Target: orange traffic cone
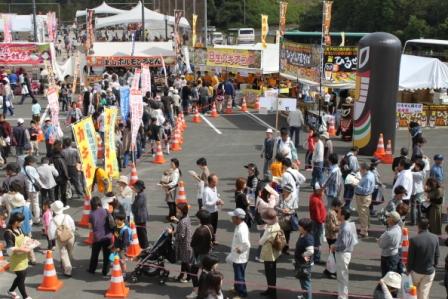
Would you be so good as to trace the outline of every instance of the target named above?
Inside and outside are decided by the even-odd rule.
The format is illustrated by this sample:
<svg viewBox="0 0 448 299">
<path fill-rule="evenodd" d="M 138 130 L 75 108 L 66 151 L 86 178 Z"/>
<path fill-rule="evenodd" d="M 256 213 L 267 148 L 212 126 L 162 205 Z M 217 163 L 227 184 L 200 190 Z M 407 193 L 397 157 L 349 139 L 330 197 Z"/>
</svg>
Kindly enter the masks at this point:
<svg viewBox="0 0 448 299">
<path fill-rule="evenodd" d="M 103 159 L 104 157 L 104 146 L 101 138 L 99 134 L 97 134 L 97 158 L 99 159 Z"/>
<path fill-rule="evenodd" d="M 85 239 L 83 243 L 87 245 L 92 245 L 93 243 L 93 231 L 90 231 L 88 236 L 87 239 Z"/>
<path fill-rule="evenodd" d="M 230 97 L 227 102 L 226 111 L 225 109 L 225 114 L 231 114 L 233 111 L 232 104 L 232 100 Z"/>
<path fill-rule="evenodd" d="M 179 127 L 178 134 L 179 132 L 178 137 L 178 141 L 180 145 L 183 145 L 184 141 L 182 134 L 182 131 Z"/>
<path fill-rule="evenodd" d="M 178 191 L 176 199 L 176 204 L 184 203 L 188 203 L 187 197 L 186 196 L 185 185 L 183 181 L 179 181 L 178 186 Z"/>
<path fill-rule="evenodd" d="M 1 246 L 0 249 L 0 272 L 4 272 L 8 270 L 10 266 L 9 262 L 4 259 L 3 252 L 3 246 Z"/>
<path fill-rule="evenodd" d="M 375 157 L 379 159 L 381 159 L 385 154 L 384 142 L 383 135 L 381 132 L 379 138 L 378 142 L 377 149 L 374 154 Z"/>
<path fill-rule="evenodd" d="M 255 110 L 259 110 L 260 108 L 259 98 L 257 95 L 256 100 L 254 107 Z"/>
<path fill-rule="evenodd" d="M 195 113 L 192 120 L 193 123 L 201 123 L 202 121 L 201 117 L 200 116 L 199 111 L 196 106 L 195 111 Z"/>
<path fill-rule="evenodd" d="M 47 250 L 46 259 L 44 266 L 44 274 L 43 280 L 41 284 L 38 288 L 39 291 L 54 292 L 58 291 L 63 285 L 62 281 L 58 280 L 53 260 L 52 252 L 51 250 Z"/>
<path fill-rule="evenodd" d="M 160 141 L 157 141 L 157 151 L 153 161 L 152 162 L 156 164 L 164 164 L 166 162 L 164 158 Z"/>
<path fill-rule="evenodd" d="M 81 220 L 78 222 L 78 226 L 86 228 L 89 227 L 89 218 L 91 210 L 90 199 L 88 195 L 85 195 L 84 198 L 83 211 Z"/>
<path fill-rule="evenodd" d="M 184 130 L 187 128 L 187 124 L 185 120 L 185 118 L 183 112 L 180 112 L 181 116 L 181 123 Z"/>
<path fill-rule="evenodd" d="M 174 132 L 174 137 L 172 141 L 171 151 L 175 152 L 183 150 L 182 149 L 180 143 L 180 136 L 179 127 L 177 127 Z"/>
<path fill-rule="evenodd" d="M 125 298 L 128 296 L 129 290 L 125 285 L 118 256 L 116 256 L 113 265 L 111 278 L 111 282 L 109 287 L 105 294 L 105 297 L 112 298 Z"/>
<path fill-rule="evenodd" d="M 245 97 L 243 97 L 242 102 L 241 108 L 240 111 L 242 112 L 246 112 L 248 111 L 247 106 L 246 100 Z"/>
<path fill-rule="evenodd" d="M 136 227 L 134 222 L 131 222 L 132 238 L 131 244 L 128 246 L 126 254 L 129 257 L 136 257 L 140 254 L 142 249 L 140 247 L 137 235 Z"/>
<path fill-rule="evenodd" d="M 131 170 L 129 183 L 131 186 L 135 184 L 138 180 L 139 179 L 138 177 L 137 170 L 135 164 L 136 163 L 131 163 Z"/>
<path fill-rule="evenodd" d="M 410 299 L 417 299 L 417 290 L 416 286 L 412 285 L 409 289 L 409 292 L 407 298 Z"/>
<path fill-rule="evenodd" d="M 218 114 L 216 108 L 215 102 L 213 102 L 212 106 L 211 117 L 216 118 L 218 117 Z"/>
<path fill-rule="evenodd" d="M 331 117 L 329 121 L 329 124 L 328 133 L 330 137 L 334 137 L 336 136 L 335 121 L 334 117 Z"/>
<path fill-rule="evenodd" d="M 176 122 L 176 127 L 179 127 L 182 133 L 184 131 L 183 124 L 183 120 L 181 115 L 179 112 Z"/>
<path fill-rule="evenodd" d="M 392 164 L 393 162 L 392 147 L 391 140 L 388 140 L 386 149 L 385 154 L 381 159 L 381 161 L 385 164 Z"/>
<path fill-rule="evenodd" d="M 401 260 L 404 266 L 406 267 L 408 260 L 409 242 L 409 233 L 408 228 L 403 228 L 402 231 L 402 253 Z"/>
</svg>

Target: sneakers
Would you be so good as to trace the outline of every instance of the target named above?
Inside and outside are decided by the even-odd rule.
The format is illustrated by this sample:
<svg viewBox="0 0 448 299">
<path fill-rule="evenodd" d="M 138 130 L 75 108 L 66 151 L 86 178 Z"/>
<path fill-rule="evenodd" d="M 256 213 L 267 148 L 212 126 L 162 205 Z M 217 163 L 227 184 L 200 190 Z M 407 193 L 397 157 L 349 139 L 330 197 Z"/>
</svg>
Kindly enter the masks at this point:
<svg viewBox="0 0 448 299">
<path fill-rule="evenodd" d="M 187 299 L 196 299 L 198 295 L 195 291 L 191 291 L 193 292 L 185 297 Z"/>
<path fill-rule="evenodd" d="M 20 295 L 19 297 L 16 292 L 13 292 L 7 291 L 7 295 L 11 298 L 14 299 L 20 299 Z"/>
<path fill-rule="evenodd" d="M 260 259 L 262 258 L 256 257 L 255 256 L 255 261 L 259 262 L 260 263 L 264 263 L 264 260 Z"/>
</svg>

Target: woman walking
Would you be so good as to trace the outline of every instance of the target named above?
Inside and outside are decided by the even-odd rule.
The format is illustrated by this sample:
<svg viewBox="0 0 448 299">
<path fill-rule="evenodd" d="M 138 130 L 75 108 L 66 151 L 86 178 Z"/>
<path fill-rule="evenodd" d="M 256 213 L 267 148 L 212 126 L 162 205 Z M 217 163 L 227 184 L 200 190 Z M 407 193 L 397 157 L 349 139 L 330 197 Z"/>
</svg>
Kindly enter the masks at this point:
<svg viewBox="0 0 448 299">
<path fill-rule="evenodd" d="M 149 246 L 147 234 L 146 225 L 147 221 L 149 221 L 149 216 L 147 208 L 146 197 L 144 193 L 145 188 L 145 184 L 142 180 L 138 180 L 131 188 L 134 193 L 136 194 L 133 202 L 131 208 L 134 219 L 136 226 L 139 243 L 143 250 Z"/>
<path fill-rule="evenodd" d="M 299 279 L 302 290 L 306 291 L 305 295 L 298 297 L 305 299 L 312 299 L 311 275 L 311 271 L 314 251 L 314 238 L 312 233 L 312 229 L 313 225 L 312 220 L 308 218 L 302 218 L 299 222 L 299 238 L 296 244 L 295 255 L 296 277 Z"/>
<path fill-rule="evenodd" d="M 107 277 L 109 270 L 110 265 L 109 261 L 109 257 L 111 250 L 112 231 L 109 227 L 108 220 L 108 213 L 102 206 L 100 198 L 94 195 L 91 200 L 91 212 L 89 218 L 90 225 L 93 232 L 93 242 L 92 247 L 89 267 L 87 272 L 94 274 L 96 270 L 100 251 L 104 252 L 103 253 L 103 258 L 102 275 Z"/>
<path fill-rule="evenodd" d="M 16 274 L 16 277 L 7 293 L 10 297 L 15 299 L 20 298 L 14 290 L 18 288 L 23 298 L 27 299 L 31 299 L 26 292 L 25 281 L 27 275 L 28 261 L 28 256 L 30 249 L 24 246 L 25 235 L 23 233 L 21 229 L 22 222 L 24 221 L 24 217 L 22 213 L 16 213 L 11 215 L 7 228 L 4 233 L 4 239 L 6 243 L 7 252 L 10 257 L 10 270 Z"/>
<path fill-rule="evenodd" d="M 181 174 L 179 167 L 180 164 L 178 159 L 172 157 L 170 168 L 167 172 L 169 175 L 169 182 L 162 182 L 161 184 L 165 192 L 165 200 L 167 204 L 169 209 L 169 213 L 167 217 L 166 217 L 168 221 L 171 221 L 171 217 L 176 216 L 176 210 L 175 199 L 177 192 L 177 188 L 178 184 Z"/>
<path fill-rule="evenodd" d="M 176 254 L 176 259 L 181 262 L 181 272 L 177 279 L 178 281 L 183 283 L 187 282 L 190 278 L 190 265 L 192 253 L 191 244 L 192 235 L 191 222 L 190 218 L 188 214 L 189 208 L 188 204 L 185 200 L 184 202 L 178 202 L 176 207 L 178 216 L 173 218 L 174 222 L 177 222 L 176 230 L 174 235 L 175 239 L 175 243 L 174 243 Z"/>
</svg>

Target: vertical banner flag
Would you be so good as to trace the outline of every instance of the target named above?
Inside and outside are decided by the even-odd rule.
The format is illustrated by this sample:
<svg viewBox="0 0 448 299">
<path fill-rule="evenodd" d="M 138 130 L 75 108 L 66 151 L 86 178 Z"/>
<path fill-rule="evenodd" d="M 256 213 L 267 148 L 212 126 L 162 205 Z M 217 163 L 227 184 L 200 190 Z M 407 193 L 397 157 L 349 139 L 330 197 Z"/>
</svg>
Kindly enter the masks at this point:
<svg viewBox="0 0 448 299">
<path fill-rule="evenodd" d="M 47 93 L 47 97 L 49 104 L 49 108 L 51 112 L 51 121 L 54 127 L 59 127 L 59 107 L 58 94 L 58 90 L 54 85 L 49 87 Z"/>
<path fill-rule="evenodd" d="M 140 79 L 141 75 L 141 69 L 135 69 L 134 75 L 132 79 L 131 88 L 131 90 L 138 90 L 139 88 Z"/>
<path fill-rule="evenodd" d="M 121 117 L 125 123 L 127 122 L 129 111 L 130 92 L 130 88 L 127 86 L 122 86 L 124 87 L 120 87 L 120 105 Z"/>
<path fill-rule="evenodd" d="M 8 14 L 2 14 L 3 25 L 4 41 L 6 43 L 11 43 L 12 41 L 11 22 L 11 16 Z"/>
<path fill-rule="evenodd" d="M 286 17 L 288 2 L 282 1 L 280 3 L 280 18 L 279 27 L 280 36 L 282 36 L 285 34 L 286 30 Z"/>
<path fill-rule="evenodd" d="M 197 36 L 196 35 L 196 26 L 198 15 L 194 14 L 193 13 L 192 20 L 192 47 L 195 47 L 196 43 Z"/>
<path fill-rule="evenodd" d="M 163 56 L 159 56 L 161 57 L 162 65 L 163 70 L 165 79 L 164 78 L 165 84 L 167 87 L 168 85 L 167 78 L 167 74 L 165 62 Z"/>
<path fill-rule="evenodd" d="M 80 65 L 80 54 L 78 50 L 75 57 L 75 66 L 73 79 L 72 88 L 72 93 L 74 94 L 76 93 L 76 89 L 78 76 Z"/>
<path fill-rule="evenodd" d="M 96 167 L 96 154 L 95 154 L 97 145 L 96 142 L 96 134 L 93 122 L 91 117 L 87 117 L 73 125 L 73 132 L 79 153 L 81 164 L 82 172 L 84 175 L 87 187 L 86 190 L 88 195 L 90 195 L 92 184 L 93 184 Z"/>
<path fill-rule="evenodd" d="M 331 23 L 332 13 L 332 6 L 333 2 L 331 1 L 324 1 L 323 8 L 323 22 L 322 26 L 323 26 L 322 32 L 323 30 L 324 45 L 331 45 L 330 27 Z"/>
<path fill-rule="evenodd" d="M 49 87 L 50 86 L 56 86 L 55 74 L 54 73 L 53 69 L 51 65 L 47 59 L 44 60 L 44 65 L 46 69 L 48 76 Z"/>
<path fill-rule="evenodd" d="M 134 56 L 135 50 L 135 32 L 132 32 L 131 37 L 132 44 L 131 49 L 131 56 Z"/>
<path fill-rule="evenodd" d="M 142 64 L 141 67 L 142 67 L 141 80 L 141 85 L 142 95 L 145 96 L 148 91 L 151 92 L 151 75 L 149 67 L 149 64 Z"/>
<path fill-rule="evenodd" d="M 131 118 L 131 147 L 134 151 L 136 148 L 136 141 L 138 133 L 140 127 L 142 122 L 143 110 L 143 103 L 142 94 L 141 90 L 137 90 L 133 89 L 132 88 L 130 96 Z"/>
<path fill-rule="evenodd" d="M 105 113 L 105 131 L 104 138 L 105 160 L 105 169 L 106 173 L 108 173 L 110 178 L 119 178 L 119 170 L 118 166 L 116 148 L 115 131 L 115 127 L 118 110 L 117 108 L 108 108 L 106 107 L 104 111 Z"/>
<path fill-rule="evenodd" d="M 47 23 L 48 38 L 50 42 L 54 42 L 56 37 L 56 17 L 55 12 L 48 12 L 47 15 L 47 20 L 46 25 Z"/>
<path fill-rule="evenodd" d="M 269 28 L 268 27 L 268 15 L 261 15 L 262 20 L 262 24 L 261 29 L 262 29 L 261 36 L 262 47 L 265 48 L 267 47 L 267 41 L 266 41 Z"/>
<path fill-rule="evenodd" d="M 175 10 L 174 13 L 175 22 L 174 27 L 174 33 L 175 43 L 176 49 L 175 47 L 176 52 L 176 56 L 180 54 L 181 40 L 179 32 L 179 24 L 184 12 L 181 10 Z"/>
<path fill-rule="evenodd" d="M 86 46 L 87 50 L 89 50 L 93 47 L 94 39 L 94 32 L 93 28 L 94 16 L 94 10 L 92 9 L 87 9 L 87 33 Z"/>
</svg>

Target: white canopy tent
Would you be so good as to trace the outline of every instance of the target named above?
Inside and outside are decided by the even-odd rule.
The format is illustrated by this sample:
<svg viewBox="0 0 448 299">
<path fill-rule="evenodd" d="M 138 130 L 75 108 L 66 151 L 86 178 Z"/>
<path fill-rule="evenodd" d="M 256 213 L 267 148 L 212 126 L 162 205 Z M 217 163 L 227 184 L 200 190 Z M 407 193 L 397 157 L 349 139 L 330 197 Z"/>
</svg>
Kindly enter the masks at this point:
<svg viewBox="0 0 448 299">
<path fill-rule="evenodd" d="M 279 67 L 279 44 L 267 44 L 267 48 L 263 48 L 261 43 L 257 43 L 255 44 L 228 45 L 214 45 L 215 48 L 235 49 L 244 50 L 257 50 L 262 52 L 261 59 L 261 66 L 260 70 L 265 74 L 278 73 Z"/>
<path fill-rule="evenodd" d="M 96 18 L 95 25 L 96 29 L 98 29 L 110 26 L 119 25 L 133 23 L 141 23 L 142 17 L 142 4 L 140 1 L 135 7 L 128 11 L 113 16 L 101 18 Z M 149 9 L 145 7 L 144 9 L 145 23 L 145 27 L 151 30 L 159 30 L 165 28 L 165 18 L 167 21 L 168 25 L 174 25 L 174 16 L 165 16 L 165 15 Z M 180 21 L 179 26 L 182 28 L 191 28 L 189 23 L 184 17 Z"/>
<path fill-rule="evenodd" d="M 110 6 L 105 2 L 103 1 L 102 4 L 97 7 L 93 8 L 93 9 L 95 12 L 95 14 L 105 14 L 114 15 L 123 13 L 128 11 L 119 9 Z M 88 15 L 87 14 L 87 9 L 85 10 L 77 10 L 76 13 L 76 17 L 80 17 Z"/>
<path fill-rule="evenodd" d="M 431 89 L 435 89 L 448 88 L 448 65 L 435 58 L 431 58 L 404 54 L 401 59 L 400 74 L 399 89 L 402 90 Z"/>
<path fill-rule="evenodd" d="M 170 41 L 166 42 L 136 42 L 134 46 L 134 56 L 175 56 L 175 53 L 173 49 L 173 43 Z M 89 54 L 89 56 L 131 56 L 132 50 L 132 42 L 95 42 L 93 45 L 93 54 Z"/>
<path fill-rule="evenodd" d="M 11 14 L 11 31 L 14 32 L 32 32 L 33 30 L 33 16 L 31 15 L 21 15 Z M 43 23 L 47 21 L 47 15 L 36 15 L 38 25 L 40 23 L 44 24 Z M 0 18 L 0 32 L 3 32 L 4 25 L 3 18 Z"/>
</svg>

